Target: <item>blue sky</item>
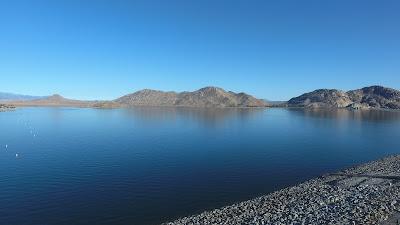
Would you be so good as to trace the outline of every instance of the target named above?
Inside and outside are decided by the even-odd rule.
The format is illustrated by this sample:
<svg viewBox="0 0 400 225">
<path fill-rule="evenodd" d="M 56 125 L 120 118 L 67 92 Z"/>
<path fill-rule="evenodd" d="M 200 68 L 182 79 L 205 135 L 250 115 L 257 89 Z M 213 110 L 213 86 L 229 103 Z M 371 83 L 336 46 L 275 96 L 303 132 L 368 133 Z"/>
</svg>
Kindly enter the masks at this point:
<svg viewBox="0 0 400 225">
<path fill-rule="evenodd" d="M 221 0 L 199 1 L 181 0 L 157 1 L 85 0 L 46 1 L 40 0 L 24 1 L 16 0 L 10 1 L 0 0 L 0 91 L 37 95 L 48 95 L 56 92 L 70 98 L 89 99 L 111 99 L 144 88 L 181 91 L 192 90 L 211 85 L 234 91 L 243 91 L 259 97 L 274 100 L 283 100 L 317 88 L 337 88 L 346 90 L 374 84 L 378 84 L 400 89 L 400 1 L 339 0 L 331 1 L 310 0 L 250 1 Z"/>
</svg>

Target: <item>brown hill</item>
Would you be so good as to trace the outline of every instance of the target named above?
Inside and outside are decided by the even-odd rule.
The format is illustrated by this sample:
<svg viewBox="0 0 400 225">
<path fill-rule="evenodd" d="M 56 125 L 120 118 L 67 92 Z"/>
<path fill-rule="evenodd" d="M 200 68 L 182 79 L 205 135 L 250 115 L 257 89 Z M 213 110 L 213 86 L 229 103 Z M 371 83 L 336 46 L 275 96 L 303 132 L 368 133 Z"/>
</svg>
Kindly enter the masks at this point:
<svg viewBox="0 0 400 225">
<path fill-rule="evenodd" d="M 33 100 L 25 101 L 17 101 L 9 102 L 12 104 L 16 106 L 68 106 L 85 107 L 89 107 L 93 106 L 94 102 L 92 101 L 88 101 L 74 100 L 65 98 L 60 95 L 56 94 L 53 95 L 48 97 Z"/>
<path fill-rule="evenodd" d="M 119 104 L 127 106 L 182 106 L 195 107 L 263 107 L 267 105 L 263 100 L 257 99 L 245 93 L 240 93 L 228 92 L 220 88 L 214 87 L 207 87 L 191 92 L 183 92 L 179 93 L 173 92 L 166 92 L 146 89 L 122 97 L 115 100 Z"/>
</svg>

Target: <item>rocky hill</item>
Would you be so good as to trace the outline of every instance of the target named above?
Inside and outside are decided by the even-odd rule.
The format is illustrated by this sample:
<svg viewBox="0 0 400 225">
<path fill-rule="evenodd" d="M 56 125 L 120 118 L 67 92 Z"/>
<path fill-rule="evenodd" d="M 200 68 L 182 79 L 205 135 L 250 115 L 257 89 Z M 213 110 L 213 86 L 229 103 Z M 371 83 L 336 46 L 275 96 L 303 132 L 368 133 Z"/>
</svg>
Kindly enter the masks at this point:
<svg viewBox="0 0 400 225">
<path fill-rule="evenodd" d="M 304 94 L 300 96 L 293 98 L 288 101 L 289 106 L 306 107 L 345 107 L 352 103 L 353 103 L 349 97 L 345 92 L 339 90 L 333 89 L 319 89 L 312 92 Z"/>
<path fill-rule="evenodd" d="M 113 101 L 125 106 L 177 106 L 200 107 L 263 107 L 268 105 L 263 100 L 257 99 L 250 95 L 243 93 L 239 93 L 229 92 L 217 87 L 207 87 L 191 92 L 182 92 L 178 93 L 174 92 L 166 92 L 147 89 L 130 94 L 117 99 Z"/>
<path fill-rule="evenodd" d="M 113 101 L 124 105 L 134 105 L 138 106 L 142 105 L 157 106 L 167 106 L 174 105 L 177 100 L 177 96 L 178 94 L 174 92 L 166 92 L 148 89 L 143 89 L 145 90 L 138 91 L 132 94 L 129 94 L 121 97 Z"/>
<path fill-rule="evenodd" d="M 366 105 L 373 108 L 400 109 L 400 91 L 393 89 L 380 86 L 370 86 L 372 87 L 367 87 L 360 89 L 347 92 L 352 101 L 359 104 Z"/>
<path fill-rule="evenodd" d="M 393 89 L 380 86 L 373 86 L 355 90 L 353 90 L 346 92 L 340 90 L 332 89 L 321 89 L 313 91 L 291 99 L 288 102 L 288 106 L 295 107 L 308 107 L 317 108 L 322 107 L 345 108 L 345 107 L 357 109 L 364 108 L 372 108 L 395 109 L 400 109 L 400 91 Z"/>
</svg>

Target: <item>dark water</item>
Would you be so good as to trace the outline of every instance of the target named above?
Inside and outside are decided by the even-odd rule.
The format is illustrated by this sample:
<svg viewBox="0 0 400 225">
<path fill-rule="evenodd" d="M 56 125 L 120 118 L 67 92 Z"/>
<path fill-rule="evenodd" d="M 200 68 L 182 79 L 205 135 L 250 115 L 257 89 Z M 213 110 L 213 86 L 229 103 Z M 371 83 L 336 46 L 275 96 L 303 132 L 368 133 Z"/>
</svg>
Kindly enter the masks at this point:
<svg viewBox="0 0 400 225">
<path fill-rule="evenodd" d="M 26 108 L 11 112 L 0 113 L 0 224 L 24 224 L 155 224 L 255 197 L 314 177 L 329 172 L 391 154 L 400 152 L 400 113 L 380 111 L 352 112 L 348 111 L 313 111 L 278 109 L 251 109 L 209 110 L 174 108 L 139 108 L 128 110 L 112 110 L 51 108 Z"/>
</svg>

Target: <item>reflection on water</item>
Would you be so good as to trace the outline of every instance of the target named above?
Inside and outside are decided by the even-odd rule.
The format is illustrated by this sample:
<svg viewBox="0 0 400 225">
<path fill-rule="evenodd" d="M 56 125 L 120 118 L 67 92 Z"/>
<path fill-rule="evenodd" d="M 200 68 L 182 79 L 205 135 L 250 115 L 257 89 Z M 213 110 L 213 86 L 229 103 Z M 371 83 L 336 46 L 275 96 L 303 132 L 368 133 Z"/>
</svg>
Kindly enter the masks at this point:
<svg viewBox="0 0 400 225">
<path fill-rule="evenodd" d="M 359 110 L 337 109 L 287 109 L 292 113 L 309 117 L 329 119 L 344 120 L 355 120 L 364 121 L 381 122 L 400 121 L 400 111 L 380 110 Z"/>
<path fill-rule="evenodd" d="M 239 120 L 244 120 L 248 119 L 261 113 L 268 109 L 260 108 L 202 108 L 180 107 L 133 107 L 128 109 L 124 109 L 123 112 L 126 116 L 129 116 L 140 119 L 141 121 L 145 121 L 153 123 L 164 121 L 173 121 L 179 119 L 189 119 L 198 123 L 209 126 L 216 126 L 232 119 Z"/>
<path fill-rule="evenodd" d="M 384 111 L 310 110 L 292 109 L 217 109 L 136 107 L 129 109 L 21 108 L 15 111 L 0 113 L 0 211 L 1 224 L 157 224 L 180 217 L 219 207 L 265 194 L 341 168 L 400 152 L 400 112 Z"/>
</svg>

